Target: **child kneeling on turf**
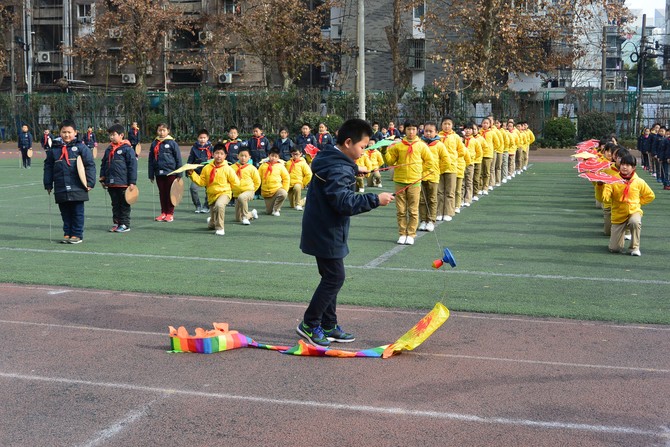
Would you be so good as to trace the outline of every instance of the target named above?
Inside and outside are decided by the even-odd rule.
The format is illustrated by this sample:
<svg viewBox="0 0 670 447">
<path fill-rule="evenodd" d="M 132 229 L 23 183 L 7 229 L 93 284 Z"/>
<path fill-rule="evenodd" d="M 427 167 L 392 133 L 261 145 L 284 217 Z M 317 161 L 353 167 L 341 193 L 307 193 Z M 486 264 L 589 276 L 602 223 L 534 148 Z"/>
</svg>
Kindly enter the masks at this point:
<svg viewBox="0 0 670 447">
<path fill-rule="evenodd" d="M 643 214 L 641 206 L 652 202 L 655 198 L 655 194 L 643 179 L 638 177 L 635 171 L 636 159 L 633 155 L 628 153 L 622 157 L 619 163 L 619 173 L 624 182 L 604 185 L 602 194 L 603 202 L 611 201 L 611 218 L 612 224 L 609 248 L 610 252 L 624 252 L 624 233 L 627 227 L 631 232 L 630 254 L 634 256 L 641 256 L 640 246 L 641 219 Z"/>
<path fill-rule="evenodd" d="M 109 231 L 122 233 L 130 230 L 130 219 L 131 207 L 125 199 L 126 189 L 135 190 L 137 181 L 137 160 L 135 152 L 129 140 L 124 139 L 124 127 L 119 124 L 114 124 L 108 130 L 110 145 L 106 150 L 101 162 L 99 180 L 110 195 L 112 205 L 113 225 Z"/>
<path fill-rule="evenodd" d="M 261 183 L 260 177 L 257 169 L 250 161 L 251 157 L 250 152 L 248 147 L 241 147 L 237 153 L 238 161 L 231 166 L 235 172 L 239 180 L 239 184 L 233 187 L 233 194 L 235 198 L 235 215 L 236 221 L 240 222 L 244 225 L 249 225 L 251 220 L 258 218 L 257 210 L 253 209 L 249 212 L 248 205 L 249 201 L 253 200 L 255 192 L 260 187 Z"/>
<path fill-rule="evenodd" d="M 304 158 L 302 157 L 302 153 L 298 147 L 294 147 L 291 151 L 291 159 L 286 163 L 286 167 L 289 173 L 290 178 L 288 196 L 291 207 L 299 211 L 303 210 L 304 202 L 302 198 L 302 190 L 307 187 L 312 177 L 312 173 L 311 169 Z"/>
<path fill-rule="evenodd" d="M 214 161 L 203 168 L 200 175 L 190 169 L 187 173 L 191 180 L 200 186 L 205 187 L 210 211 L 210 216 L 207 220 L 209 229 L 215 229 L 215 234 L 221 236 L 225 234 L 224 227 L 225 209 L 232 196 L 232 188 L 239 185 L 239 180 L 235 172 L 226 162 L 226 153 L 224 144 L 220 143 L 215 145 L 213 151 Z"/>
<path fill-rule="evenodd" d="M 259 169 L 259 174 L 261 178 L 261 194 L 265 201 L 266 210 L 266 214 L 275 216 L 276 217 L 280 216 L 280 211 L 281 207 L 288 195 L 288 191 L 290 182 L 290 176 L 284 165 L 280 161 L 279 148 L 271 148 L 268 158 L 268 161 L 263 163 Z"/>
</svg>

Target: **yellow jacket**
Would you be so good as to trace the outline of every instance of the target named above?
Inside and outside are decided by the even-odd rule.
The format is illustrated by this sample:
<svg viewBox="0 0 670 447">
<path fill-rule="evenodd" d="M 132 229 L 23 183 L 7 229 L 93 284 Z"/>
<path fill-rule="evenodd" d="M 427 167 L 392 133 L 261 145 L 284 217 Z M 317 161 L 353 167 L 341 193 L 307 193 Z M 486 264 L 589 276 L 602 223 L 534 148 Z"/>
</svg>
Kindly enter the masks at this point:
<svg viewBox="0 0 670 447">
<path fill-rule="evenodd" d="M 370 162 L 371 170 L 375 170 L 380 168 L 384 163 L 384 158 L 382 154 L 376 149 L 369 150 L 369 149 L 364 152 L 363 157 L 369 158 Z"/>
<path fill-rule="evenodd" d="M 294 162 L 292 158 L 285 164 L 286 168 L 289 173 L 290 179 L 289 186 L 291 187 L 297 184 L 301 184 L 303 188 L 307 187 L 312 177 L 312 173 L 311 169 L 304 158 L 300 158 L 299 162 Z"/>
<path fill-rule="evenodd" d="M 417 138 L 410 142 L 405 138 L 398 143 L 391 145 L 388 149 L 385 156 L 385 161 L 389 166 L 398 165 L 403 165 L 394 168 L 393 181 L 397 183 L 409 184 L 420 181 L 425 175 L 432 171 L 440 171 L 437 163 L 433 158 L 431 150 L 428 147 L 421 139 Z"/>
<path fill-rule="evenodd" d="M 233 169 L 225 162 L 220 166 L 216 166 L 213 162 L 204 166 L 200 174 L 193 171 L 190 176 L 191 180 L 198 185 L 206 188 L 206 192 L 209 205 L 213 205 L 220 196 L 225 194 L 232 198 L 232 188 L 240 183 Z M 212 178 L 212 171 L 216 169 Z"/>
<path fill-rule="evenodd" d="M 422 173 L 425 178 L 424 181 L 428 181 L 432 183 L 440 183 L 440 176 L 443 171 L 450 164 L 450 159 L 445 146 L 439 139 L 437 139 L 426 143 L 434 160 L 434 164 L 439 168 L 431 172 L 427 171 L 424 165 L 424 172 Z"/>
<path fill-rule="evenodd" d="M 442 130 L 439 135 L 442 139 L 442 141 L 451 157 L 453 162 L 451 167 L 446 173 L 459 173 L 461 165 L 463 166 L 463 172 L 465 167 L 465 157 L 467 157 L 468 165 L 470 161 L 469 152 L 467 152 L 460 136 L 453 131 L 448 134 Z"/>
<path fill-rule="evenodd" d="M 363 154 L 361 157 L 360 157 L 355 161 L 356 165 L 366 168 L 369 171 L 371 171 L 371 160 Z M 365 177 L 369 177 L 369 174 L 366 174 Z"/>
<path fill-rule="evenodd" d="M 260 187 L 261 183 L 260 177 L 257 168 L 251 164 L 241 164 L 237 162 L 230 166 L 235 172 L 239 180 L 239 184 L 233 187 L 233 195 L 237 197 L 244 192 L 249 191 L 255 192 Z"/>
<path fill-rule="evenodd" d="M 603 199 L 603 192 L 605 184 L 598 182 L 593 182 L 594 186 L 595 196 L 596 200 L 602 203 L 604 209 L 611 209 L 611 200 L 605 201 Z M 609 167 L 602 170 L 604 173 L 620 178 L 620 173 L 614 162 L 612 162 Z M 604 161 L 604 158 L 600 161 Z"/>
<path fill-rule="evenodd" d="M 476 137 L 473 136 L 469 137 L 465 137 L 464 144 L 470 155 L 470 162 L 468 165 L 476 163 L 481 163 L 482 157 L 482 149 L 480 141 Z"/>
<path fill-rule="evenodd" d="M 602 195 L 603 203 L 610 201 L 612 205 L 611 220 L 612 224 L 622 224 L 628 219 L 630 215 L 637 213 L 642 214 L 641 206 L 651 203 L 655 198 L 655 194 L 645 181 L 639 178 L 635 172 L 627 183 L 621 183 L 607 184 L 603 185 Z"/>
<path fill-rule="evenodd" d="M 513 131 L 506 130 L 504 131 L 508 138 L 506 140 L 505 151 L 511 154 L 515 153 L 517 148 L 519 148 L 519 141 L 518 130 L 514 129 Z"/>
<path fill-rule="evenodd" d="M 483 139 L 482 143 L 483 153 L 482 158 L 493 158 L 495 145 L 499 144 L 499 138 L 497 133 L 491 129 L 485 130 L 481 129 L 479 135 Z"/>
<path fill-rule="evenodd" d="M 280 189 L 289 190 L 290 180 L 290 176 L 284 164 L 278 162 L 270 163 L 269 161 L 262 164 L 258 169 L 261 180 L 261 195 L 264 197 L 272 197 Z"/>
<path fill-rule="evenodd" d="M 528 153 L 530 146 L 531 145 L 535 142 L 535 136 L 531 129 L 527 129 L 523 132 L 526 134 L 526 143 L 524 147 L 524 151 Z"/>
<path fill-rule="evenodd" d="M 497 148 L 494 144 L 494 149 L 496 153 L 500 153 L 501 154 L 505 152 L 505 148 L 510 144 L 509 139 L 509 132 L 505 129 L 500 128 L 496 128 L 496 132 L 498 135 L 500 144 Z"/>
</svg>

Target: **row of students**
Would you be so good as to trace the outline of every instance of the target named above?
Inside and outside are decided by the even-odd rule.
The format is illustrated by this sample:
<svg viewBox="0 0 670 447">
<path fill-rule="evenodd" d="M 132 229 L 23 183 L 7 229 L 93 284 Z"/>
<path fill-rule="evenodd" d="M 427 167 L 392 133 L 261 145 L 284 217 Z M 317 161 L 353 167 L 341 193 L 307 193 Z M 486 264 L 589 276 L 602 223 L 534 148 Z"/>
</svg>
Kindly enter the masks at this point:
<svg viewBox="0 0 670 447">
<path fill-rule="evenodd" d="M 643 170 L 649 171 L 658 183 L 663 183 L 663 190 L 670 190 L 670 133 L 665 126 L 656 123 L 652 128 L 645 127 L 642 133 L 638 138 L 637 147 L 641 154 Z"/>
</svg>

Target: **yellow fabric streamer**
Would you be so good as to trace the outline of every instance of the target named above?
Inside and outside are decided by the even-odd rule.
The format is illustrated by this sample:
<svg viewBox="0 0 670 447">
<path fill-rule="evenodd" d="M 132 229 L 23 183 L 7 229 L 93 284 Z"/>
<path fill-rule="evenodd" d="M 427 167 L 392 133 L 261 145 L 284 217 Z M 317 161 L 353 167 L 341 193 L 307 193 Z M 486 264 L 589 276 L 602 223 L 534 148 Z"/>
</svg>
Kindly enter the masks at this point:
<svg viewBox="0 0 670 447">
<path fill-rule="evenodd" d="M 422 343 L 449 318 L 449 310 L 443 304 L 438 302 L 430 312 L 425 316 L 413 327 L 403 335 L 395 342 L 387 347 L 382 354 L 382 358 L 387 358 L 399 352 L 406 350 L 412 350 Z"/>
</svg>

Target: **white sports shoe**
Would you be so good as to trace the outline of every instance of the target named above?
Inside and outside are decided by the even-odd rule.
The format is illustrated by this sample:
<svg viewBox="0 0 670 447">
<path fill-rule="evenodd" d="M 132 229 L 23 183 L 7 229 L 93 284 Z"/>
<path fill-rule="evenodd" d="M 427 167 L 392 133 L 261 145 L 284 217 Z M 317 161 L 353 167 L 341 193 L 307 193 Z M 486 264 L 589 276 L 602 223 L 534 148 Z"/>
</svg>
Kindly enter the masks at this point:
<svg viewBox="0 0 670 447">
<path fill-rule="evenodd" d="M 434 223 L 430 222 L 428 222 L 426 226 L 426 231 L 430 232 L 434 231 L 435 226 Z"/>
<path fill-rule="evenodd" d="M 256 210 L 257 209 L 252 209 L 251 212 L 253 219 L 258 219 L 258 214 Z"/>
<path fill-rule="evenodd" d="M 450 222 L 448 221 L 452 221 L 453 218 L 450 216 L 444 216 L 443 221 Z"/>
<path fill-rule="evenodd" d="M 418 231 L 426 231 L 427 227 L 427 223 L 423 221 L 419 223 Z"/>
<path fill-rule="evenodd" d="M 382 188 L 382 183 L 380 183 L 376 186 L 379 188 Z"/>
<path fill-rule="evenodd" d="M 463 207 L 469 207 L 472 205 L 468 202 L 464 202 L 463 205 Z"/>
<path fill-rule="evenodd" d="M 303 209 L 303 207 L 299 205 L 297 205 L 296 207 L 295 205 L 295 210 L 302 211 Z"/>
<path fill-rule="evenodd" d="M 249 219 L 245 218 L 243 218 L 241 222 L 243 226 L 244 225 L 250 225 L 250 223 Z"/>
<path fill-rule="evenodd" d="M 632 239 L 632 235 L 630 234 L 625 234 L 624 237 L 625 240 L 630 240 Z"/>
<path fill-rule="evenodd" d="M 436 216 L 436 221 L 442 221 L 444 216 L 440 215 Z"/>
<path fill-rule="evenodd" d="M 489 194 L 488 190 L 484 190 L 483 193 L 483 195 L 489 195 Z M 492 187 L 489 188 L 492 189 Z"/>
<path fill-rule="evenodd" d="M 280 216 L 280 212 L 278 211 L 273 211 L 272 214 L 273 216 L 278 217 Z"/>
<path fill-rule="evenodd" d="M 479 197 L 475 195 L 475 196 L 472 197 L 472 200 L 475 201 L 479 201 Z"/>
<path fill-rule="evenodd" d="M 407 240 L 407 236 L 403 235 L 404 236 L 400 236 L 396 244 L 403 245 L 405 244 Z"/>
<path fill-rule="evenodd" d="M 638 249 L 631 251 L 630 255 L 631 254 L 633 256 L 641 256 L 641 253 L 639 249 Z"/>
<path fill-rule="evenodd" d="M 455 213 L 457 213 L 457 214 L 461 212 L 461 209 L 459 208 L 455 208 Z"/>
<path fill-rule="evenodd" d="M 507 183 L 507 178 L 503 178 L 505 179 L 502 179 L 502 183 Z"/>
<path fill-rule="evenodd" d="M 211 220 L 211 216 L 209 217 L 207 217 L 207 223 L 209 224 Z"/>
<path fill-rule="evenodd" d="M 405 245 L 414 245 L 414 238 L 410 236 L 407 236 L 406 238 Z"/>
<path fill-rule="evenodd" d="M 364 193 L 365 189 L 363 188 L 359 188 L 358 192 L 360 193 Z"/>
<path fill-rule="evenodd" d="M 216 235 L 221 236 L 225 235 L 225 231 L 222 229 L 218 230 L 216 230 L 215 233 Z"/>
</svg>

